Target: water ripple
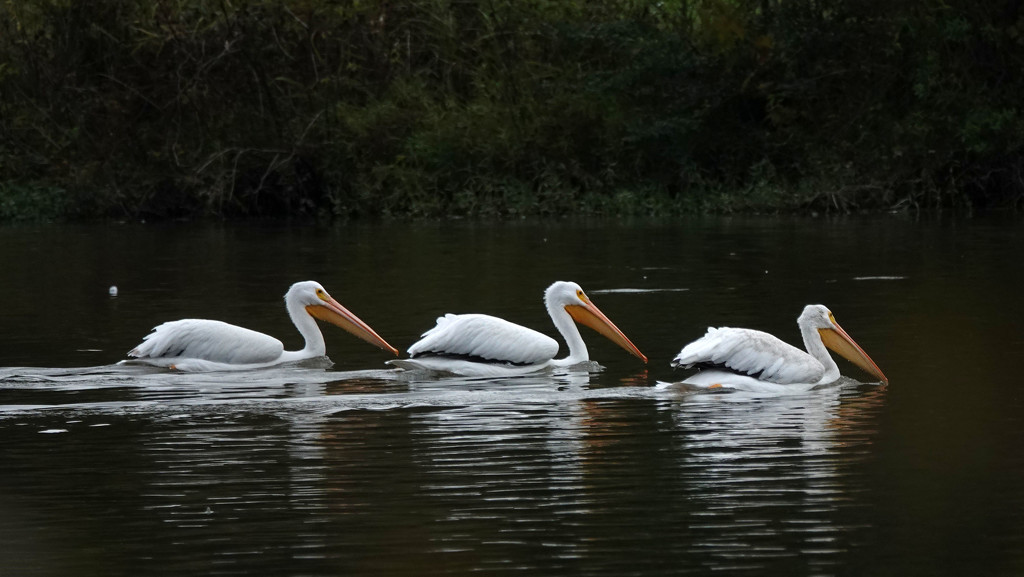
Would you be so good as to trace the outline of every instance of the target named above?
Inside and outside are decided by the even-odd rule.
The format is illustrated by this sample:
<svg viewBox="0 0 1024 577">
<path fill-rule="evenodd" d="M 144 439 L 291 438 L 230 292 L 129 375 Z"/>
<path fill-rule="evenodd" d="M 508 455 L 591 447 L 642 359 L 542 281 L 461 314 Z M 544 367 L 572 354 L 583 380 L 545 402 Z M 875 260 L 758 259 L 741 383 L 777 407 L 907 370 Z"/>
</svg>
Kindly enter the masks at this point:
<svg viewBox="0 0 1024 577">
<path fill-rule="evenodd" d="M 74 518 L 109 518 L 89 505 L 116 502 L 139 533 L 169 544 L 152 563 L 185 571 L 197 555 L 233 574 L 245 573 L 269 555 L 284 555 L 308 574 L 331 574 L 337 567 L 373 558 L 374 573 L 418 574 L 422 564 L 404 560 L 447 559 L 443 573 L 514 570 L 558 574 L 574 573 L 584 558 L 611 576 L 672 562 L 695 571 L 760 572 L 769 567 L 810 567 L 828 573 L 847 561 L 864 533 L 856 474 L 876 433 L 875 412 L 884 401 L 885 389 L 845 382 L 826 389 L 774 398 L 750 394 L 699 394 L 643 386 L 593 387 L 595 373 L 581 371 L 497 380 L 427 378 L 390 371 L 339 372 L 308 368 L 226 375 L 193 375 L 126 367 L 98 367 L 82 371 L 7 369 L 0 373 L 0 423 L 11 442 L 3 451 L 6 486 L 31 499 L 46 497 L 48 510 L 77 509 Z M 124 558 L 152 550 L 129 538 L 118 545 Z M 41 470 L 34 455 L 40 450 L 63 463 L 61 469 Z M 81 482 L 65 484 L 68 474 Z"/>
</svg>

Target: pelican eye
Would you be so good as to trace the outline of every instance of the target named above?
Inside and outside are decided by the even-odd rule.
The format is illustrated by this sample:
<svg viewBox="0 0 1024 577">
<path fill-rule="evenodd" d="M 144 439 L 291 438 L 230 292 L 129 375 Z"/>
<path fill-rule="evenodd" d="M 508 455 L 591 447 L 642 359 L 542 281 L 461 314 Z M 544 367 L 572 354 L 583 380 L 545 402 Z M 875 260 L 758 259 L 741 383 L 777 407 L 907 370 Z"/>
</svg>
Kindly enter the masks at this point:
<svg viewBox="0 0 1024 577">
<path fill-rule="evenodd" d="M 326 298 L 326 293 L 323 289 L 319 288 L 317 289 L 316 290 L 316 294 L 321 300 L 325 300 Z"/>
<path fill-rule="evenodd" d="M 588 300 L 587 297 L 584 292 L 580 289 L 579 288 L 576 292 L 576 296 L 581 300 L 585 302 L 589 301 Z"/>
</svg>

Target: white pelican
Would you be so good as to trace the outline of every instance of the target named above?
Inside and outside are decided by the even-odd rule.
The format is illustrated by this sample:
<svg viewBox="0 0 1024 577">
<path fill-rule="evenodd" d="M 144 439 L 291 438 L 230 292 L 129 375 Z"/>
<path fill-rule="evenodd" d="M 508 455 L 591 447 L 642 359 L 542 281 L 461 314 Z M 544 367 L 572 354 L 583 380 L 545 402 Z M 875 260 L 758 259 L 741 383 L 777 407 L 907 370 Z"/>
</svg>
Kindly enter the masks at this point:
<svg viewBox="0 0 1024 577">
<path fill-rule="evenodd" d="M 545 305 L 553 323 L 568 345 L 569 353 L 567 357 L 554 360 L 560 346 L 555 340 L 541 333 L 492 316 L 480 314 L 449 314 L 438 318 L 436 326 L 423 334 L 423 338 L 408 348 L 410 359 L 392 360 L 387 363 L 406 369 L 422 369 L 471 376 L 496 376 L 522 374 L 550 367 L 566 367 L 589 361 L 588 351 L 574 320 L 597 331 L 646 363 L 647 359 L 633 344 L 594 304 L 577 283 L 558 281 L 545 290 Z"/>
<path fill-rule="evenodd" d="M 268 335 L 216 320 L 186 319 L 164 323 L 154 328 L 128 355 L 138 362 L 186 371 L 237 370 L 258 368 L 324 356 L 326 352 L 325 342 L 314 318 L 329 322 L 374 345 L 398 355 L 399 351 L 389 344 L 365 323 L 330 296 L 320 284 L 312 281 L 294 283 L 284 296 L 288 314 L 305 341 L 303 349 L 296 351 L 285 351 L 281 341 Z"/>
<path fill-rule="evenodd" d="M 681 382 L 700 387 L 722 386 L 752 390 L 777 390 L 802 385 L 811 386 L 833 382 L 840 378 L 839 368 L 826 349 L 827 346 L 885 384 L 888 380 L 876 364 L 837 323 L 829 309 L 822 305 L 807 305 L 797 320 L 807 352 L 802 351 L 767 333 L 755 330 L 728 327 L 712 328 L 701 338 L 685 346 L 670 364 L 675 367 L 689 368 L 695 366 L 702 369 Z"/>
</svg>

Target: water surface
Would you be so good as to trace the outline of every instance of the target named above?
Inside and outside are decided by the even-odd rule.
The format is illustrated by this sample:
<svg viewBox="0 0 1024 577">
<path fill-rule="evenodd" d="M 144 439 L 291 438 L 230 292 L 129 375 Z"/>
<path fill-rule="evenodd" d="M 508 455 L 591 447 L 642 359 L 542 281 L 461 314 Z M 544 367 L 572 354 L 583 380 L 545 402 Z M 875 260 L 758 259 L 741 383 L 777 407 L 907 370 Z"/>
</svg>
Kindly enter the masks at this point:
<svg viewBox="0 0 1024 577">
<path fill-rule="evenodd" d="M 16 575 L 353 575 L 528 574 L 561 575 L 768 574 L 1020 574 L 1024 569 L 1024 468 L 1021 382 L 1017 370 L 1024 244 L 1017 221 L 990 219 L 919 221 L 898 216 L 867 219 L 707 219 L 678 222 L 575 222 L 359 224 L 325 228 L 277 225 L 213 226 L 158 225 L 9 227 L 0 230 L 0 436 L 0 567 Z M 184 317 L 217 318 L 275 335 L 293 349 L 302 345 L 280 299 L 292 281 L 314 279 L 396 346 L 404 349 L 445 312 L 487 312 L 554 335 L 540 298 L 551 280 L 575 280 L 650 359 L 647 366 L 589 330 L 583 332 L 596 364 L 577 370 L 505 379 L 442 379 L 388 370 L 385 354 L 333 327 L 323 328 L 332 363 L 236 373 L 186 374 L 115 364 L 157 323 Z M 680 347 L 714 324 L 760 328 L 796 343 L 795 317 L 808 302 L 823 302 L 891 378 L 888 387 L 856 381 L 867 377 L 840 360 L 847 380 L 797 395 L 694 394 L 654 388 L 656 382 L 680 377 L 667 364 Z"/>
</svg>

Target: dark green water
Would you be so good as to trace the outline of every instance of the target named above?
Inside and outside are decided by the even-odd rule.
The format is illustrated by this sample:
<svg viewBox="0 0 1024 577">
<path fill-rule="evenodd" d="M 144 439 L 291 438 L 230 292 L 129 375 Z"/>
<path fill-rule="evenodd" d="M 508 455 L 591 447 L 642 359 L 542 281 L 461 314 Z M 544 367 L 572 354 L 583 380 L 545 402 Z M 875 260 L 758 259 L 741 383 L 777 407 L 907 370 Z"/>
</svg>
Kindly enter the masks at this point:
<svg viewBox="0 0 1024 577">
<path fill-rule="evenodd" d="M 1019 375 L 1024 249 L 1019 221 L 1000 219 L 928 221 L 879 216 L 871 219 L 712 219 L 665 223 L 643 222 L 364 224 L 326 228 L 276 226 L 65 226 L 0 228 L 0 575 L 424 575 L 455 574 L 602 575 L 726 574 L 789 575 L 1018 575 L 1024 572 L 1024 396 Z M 646 366 L 594 333 L 583 330 L 592 356 L 605 370 L 507 379 L 437 379 L 388 371 L 385 354 L 330 326 L 323 329 L 334 366 L 193 375 L 113 365 L 157 323 L 184 317 L 215 318 L 276 335 L 291 349 L 302 345 L 280 301 L 291 282 L 314 278 L 394 345 L 405 349 L 444 312 L 488 312 L 554 335 L 540 298 L 552 280 L 575 280 L 651 360 Z M 891 379 L 887 388 L 850 381 L 799 395 L 683 394 L 654 389 L 655 382 L 681 377 L 667 366 L 672 356 L 711 325 L 756 327 L 797 343 L 796 317 L 805 303 L 823 302 Z M 844 375 L 866 378 L 842 360 Z"/>
</svg>

